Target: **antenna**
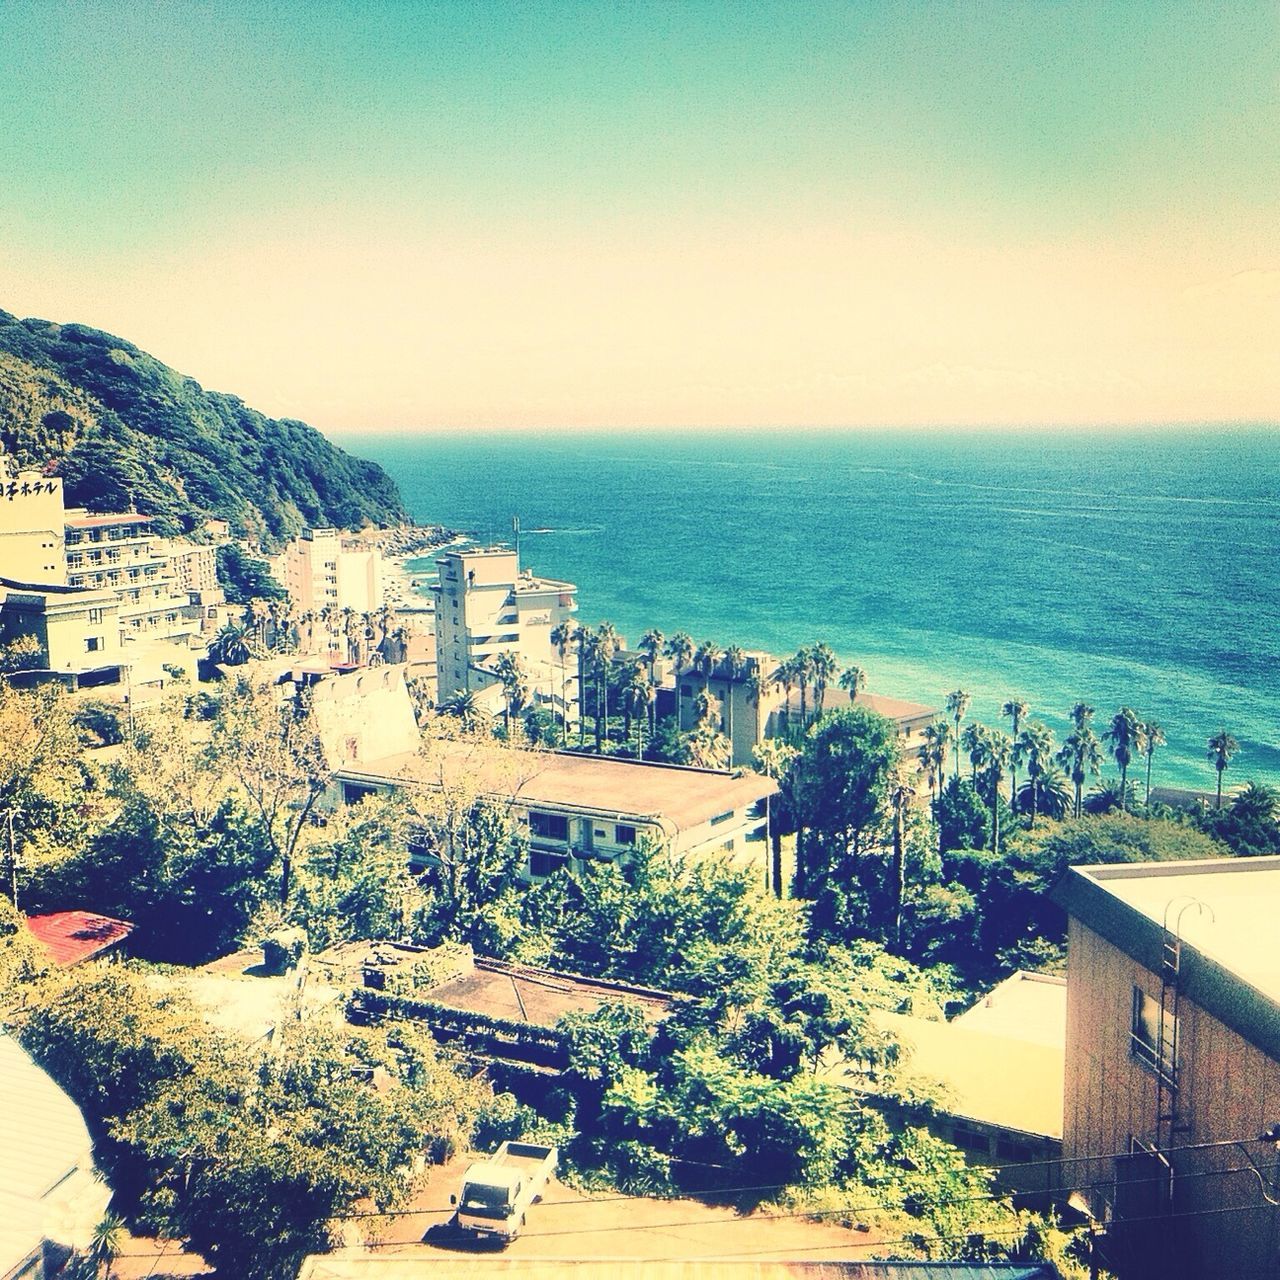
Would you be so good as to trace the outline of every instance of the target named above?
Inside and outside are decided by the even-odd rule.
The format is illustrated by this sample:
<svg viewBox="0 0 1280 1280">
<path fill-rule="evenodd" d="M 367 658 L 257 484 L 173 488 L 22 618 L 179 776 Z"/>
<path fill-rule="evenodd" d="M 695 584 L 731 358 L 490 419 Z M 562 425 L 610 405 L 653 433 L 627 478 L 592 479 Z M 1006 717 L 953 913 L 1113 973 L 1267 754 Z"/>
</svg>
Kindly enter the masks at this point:
<svg viewBox="0 0 1280 1280">
<path fill-rule="evenodd" d="M 520 519 L 517 513 L 512 515 L 512 527 L 517 558 L 517 569 L 519 569 L 520 559 Z"/>
</svg>

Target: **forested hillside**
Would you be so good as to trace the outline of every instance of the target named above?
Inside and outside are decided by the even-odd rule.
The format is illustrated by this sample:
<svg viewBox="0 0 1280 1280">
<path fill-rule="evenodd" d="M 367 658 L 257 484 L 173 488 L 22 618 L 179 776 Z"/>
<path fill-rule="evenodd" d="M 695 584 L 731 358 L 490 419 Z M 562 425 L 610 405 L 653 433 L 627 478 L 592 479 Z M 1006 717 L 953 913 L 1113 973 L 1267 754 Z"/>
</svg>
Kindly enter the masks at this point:
<svg viewBox="0 0 1280 1280">
<path fill-rule="evenodd" d="M 160 518 L 160 526 L 174 532 L 196 528 L 209 514 L 230 520 L 234 530 L 272 547 L 307 525 L 358 528 L 368 522 L 394 524 L 404 517 L 395 483 L 376 464 L 347 455 L 303 422 L 265 417 L 232 395 L 208 391 L 124 340 L 84 326 L 18 318 L 0 310 L 0 444 L 22 464 L 52 470 L 64 478 L 67 503 L 107 512 L 135 508 Z"/>
</svg>

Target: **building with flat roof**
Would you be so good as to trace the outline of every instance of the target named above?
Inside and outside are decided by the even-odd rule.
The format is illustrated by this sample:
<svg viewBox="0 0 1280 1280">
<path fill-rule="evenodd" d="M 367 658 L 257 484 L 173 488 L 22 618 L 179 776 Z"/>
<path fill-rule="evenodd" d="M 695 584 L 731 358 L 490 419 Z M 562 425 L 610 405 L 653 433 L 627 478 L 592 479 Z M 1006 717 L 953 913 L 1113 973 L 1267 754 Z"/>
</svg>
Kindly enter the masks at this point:
<svg viewBox="0 0 1280 1280">
<path fill-rule="evenodd" d="M 66 580 L 63 519 L 64 511 L 62 480 L 30 469 L 18 470 L 11 459 L 0 451 L 0 575 L 21 581 L 64 584 Z"/>
<path fill-rule="evenodd" d="M 30 583 L 0 577 L 0 644 L 8 645 L 28 637 L 40 646 L 40 656 L 31 672 L 43 680 L 55 677 L 74 688 L 120 681 L 125 662 L 121 643 L 118 596 L 111 589 L 85 589 L 54 583 Z"/>
<path fill-rule="evenodd" d="M 346 764 L 335 773 L 335 789 L 348 804 L 369 793 L 407 786 L 450 793 L 464 787 L 510 806 L 529 839 L 528 878 L 542 878 L 562 866 L 585 861 L 622 859 L 644 838 L 660 844 L 678 856 L 730 855 L 736 863 L 766 872 L 769 799 L 778 790 L 775 781 L 751 772 L 738 773 L 563 752 L 513 749 L 490 739 L 430 740 L 423 751 L 364 764 Z"/>
<path fill-rule="evenodd" d="M 526 673 L 532 699 L 572 726 L 577 723 L 579 701 L 577 663 L 573 648 L 562 656 L 550 637 L 577 612 L 576 585 L 567 582 L 537 577 L 519 567 L 517 552 L 505 547 L 449 548 L 438 560 L 438 581 L 432 586 L 436 603 L 435 627 L 438 704 L 465 690 L 477 692 L 499 684 L 492 665 L 504 652 L 518 656 Z"/>
<path fill-rule="evenodd" d="M 1073 867 L 1053 894 L 1068 914 L 1067 1061 L 1063 1151 L 1098 1220 L 1108 1224 L 1102 1243 L 1104 1260 L 1126 1277 L 1213 1280 L 1280 1275 L 1280 1193 L 1276 1138 L 1280 1121 L 1280 952 L 1274 944 L 1280 891 L 1280 857 Z"/>
<path fill-rule="evenodd" d="M 376 544 L 358 542 L 337 528 L 308 529 L 293 539 L 271 563 L 274 574 L 289 593 L 298 612 L 319 613 L 327 608 L 335 612 L 350 609 L 357 613 L 372 613 L 383 604 L 382 551 Z"/>
<path fill-rule="evenodd" d="M 74 509 L 65 514 L 65 539 L 68 584 L 74 587 L 112 590 L 119 599 L 118 620 L 121 640 L 183 639 L 196 633 L 199 622 L 185 614 L 190 598 L 178 588 L 166 556 L 164 541 L 152 534 L 151 518 L 134 513 L 94 514 Z"/>
</svg>

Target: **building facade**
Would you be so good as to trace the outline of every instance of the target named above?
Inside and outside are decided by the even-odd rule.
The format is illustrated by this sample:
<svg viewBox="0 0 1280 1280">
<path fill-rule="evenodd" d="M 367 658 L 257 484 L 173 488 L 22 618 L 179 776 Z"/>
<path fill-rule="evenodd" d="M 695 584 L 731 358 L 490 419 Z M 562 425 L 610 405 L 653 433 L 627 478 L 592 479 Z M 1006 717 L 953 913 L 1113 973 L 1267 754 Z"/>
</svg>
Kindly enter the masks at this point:
<svg viewBox="0 0 1280 1280">
<path fill-rule="evenodd" d="M 60 585 L 66 582 L 64 546 L 62 479 L 27 470 L 18 471 L 4 454 L 0 454 L 0 576 L 17 581 Z"/>
<path fill-rule="evenodd" d="M 438 559 L 439 580 L 433 587 L 436 601 L 436 646 L 437 701 L 443 703 L 458 693 L 488 689 L 498 682 L 491 667 L 499 656 L 507 653 L 518 656 L 528 679 L 532 699 L 572 726 L 577 722 L 579 701 L 576 657 L 572 647 L 562 655 L 550 637 L 577 612 L 575 584 L 538 577 L 519 567 L 517 552 L 504 547 L 477 549 L 451 549 Z"/>
<path fill-rule="evenodd" d="M 39 644 L 43 653 L 36 669 L 52 672 L 73 687 L 120 681 L 123 661 L 119 616 L 120 601 L 110 589 L 80 589 L 68 586 L 21 583 L 0 577 L 0 644 L 8 645 L 27 637 Z"/>
<path fill-rule="evenodd" d="M 383 603 L 381 548 L 358 543 L 336 528 L 309 529 L 290 542 L 271 563 L 274 574 L 289 593 L 298 612 L 320 613 L 327 608 L 335 611 L 350 609 L 358 613 L 373 612 Z"/>
<path fill-rule="evenodd" d="M 73 587 L 111 590 L 118 596 L 120 638 L 126 642 L 143 639 L 183 639 L 198 631 L 198 622 L 184 614 L 190 599 L 176 584 L 163 541 L 152 534 L 150 518 L 133 513 L 93 514 L 72 509 L 65 518 L 65 541 L 68 584 Z"/>
<path fill-rule="evenodd" d="M 1073 868 L 1054 894 L 1069 916 L 1064 1155 L 1104 1234 L 1099 1238 L 1104 1261 L 1126 1280 L 1219 1280 L 1280 1275 L 1280 1158 L 1275 1140 L 1280 1122 L 1280 957 L 1274 944 L 1276 903 L 1280 903 L 1280 858 L 1245 858 Z"/>
<path fill-rule="evenodd" d="M 538 880 L 562 867 L 593 861 L 625 859 L 642 840 L 664 847 L 677 857 L 727 856 L 736 865 L 753 869 L 766 881 L 768 870 L 769 800 L 777 792 L 776 782 L 763 776 L 563 752 L 536 752 L 507 748 L 496 742 L 431 741 L 423 754 L 342 767 L 335 775 L 336 798 L 352 803 L 368 794 L 403 787 L 438 792 L 448 799 L 475 794 L 509 806 L 527 844 L 526 879 Z"/>
</svg>

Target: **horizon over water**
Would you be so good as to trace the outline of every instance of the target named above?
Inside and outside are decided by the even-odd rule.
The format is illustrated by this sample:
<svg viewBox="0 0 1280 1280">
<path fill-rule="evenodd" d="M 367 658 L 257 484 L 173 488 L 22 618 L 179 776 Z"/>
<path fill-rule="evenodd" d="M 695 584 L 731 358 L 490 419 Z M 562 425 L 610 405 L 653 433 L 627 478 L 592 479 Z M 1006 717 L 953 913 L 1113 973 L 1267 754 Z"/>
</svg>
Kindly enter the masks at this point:
<svg viewBox="0 0 1280 1280">
<path fill-rule="evenodd" d="M 969 716 L 1008 728 L 998 708 L 1018 696 L 1062 738 L 1072 704 L 1090 702 L 1100 736 L 1121 704 L 1162 723 L 1170 743 L 1156 752 L 1152 783 L 1213 788 L 1206 739 L 1224 727 L 1241 742 L 1224 782 L 1280 782 L 1280 663 L 1280 430 L 1245 427 L 1151 431 L 770 431 L 479 433 L 469 436 L 334 433 L 342 448 L 380 463 L 396 479 L 411 515 L 492 541 L 511 541 L 511 515 L 521 516 L 523 565 L 577 583 L 580 621 L 611 620 L 633 645 L 648 627 L 785 655 L 819 639 L 867 670 L 869 690 L 942 706 L 947 691 L 963 687 L 974 697 Z M 1140 782 L 1146 763 L 1135 762 L 1130 774 Z"/>
</svg>

